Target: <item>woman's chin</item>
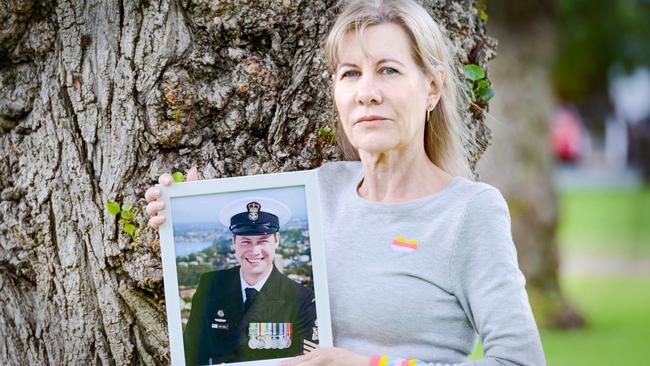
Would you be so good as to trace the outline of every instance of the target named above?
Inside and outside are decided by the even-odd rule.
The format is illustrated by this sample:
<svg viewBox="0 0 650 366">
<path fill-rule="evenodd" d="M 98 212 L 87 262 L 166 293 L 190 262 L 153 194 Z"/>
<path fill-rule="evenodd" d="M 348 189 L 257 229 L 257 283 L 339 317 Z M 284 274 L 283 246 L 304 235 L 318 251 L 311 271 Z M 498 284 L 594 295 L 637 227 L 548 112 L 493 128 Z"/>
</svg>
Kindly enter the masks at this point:
<svg viewBox="0 0 650 366">
<path fill-rule="evenodd" d="M 356 149 L 360 152 L 371 154 L 379 154 L 388 152 L 395 149 L 400 145 L 395 141 L 378 141 L 375 140 L 371 141 L 366 141 L 355 144 Z"/>
</svg>

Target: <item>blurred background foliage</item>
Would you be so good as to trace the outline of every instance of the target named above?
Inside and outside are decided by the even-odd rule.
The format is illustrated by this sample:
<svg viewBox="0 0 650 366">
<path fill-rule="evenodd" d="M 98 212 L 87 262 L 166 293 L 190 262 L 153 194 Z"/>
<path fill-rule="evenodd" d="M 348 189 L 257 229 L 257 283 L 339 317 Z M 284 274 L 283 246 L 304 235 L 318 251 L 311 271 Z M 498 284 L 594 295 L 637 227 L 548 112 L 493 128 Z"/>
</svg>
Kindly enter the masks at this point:
<svg viewBox="0 0 650 366">
<path fill-rule="evenodd" d="M 487 32 L 498 40 L 497 57 L 488 64 L 488 74 L 497 95 L 491 100 L 487 122 L 493 132 L 493 141 L 479 167 L 481 178 L 499 188 L 507 199 L 513 220 L 513 236 L 517 245 L 520 264 L 527 278 L 527 289 L 540 330 L 549 365 L 647 365 L 643 342 L 650 338 L 650 167 L 650 0 L 547 0 L 525 1 L 489 0 L 477 3 L 478 10 L 487 8 Z M 481 358 L 481 346 L 471 358 Z"/>
<path fill-rule="evenodd" d="M 621 1 L 601 0 L 556 0 L 555 5 L 559 47 L 553 70 L 553 81 L 558 97 L 564 100 L 580 101 L 591 97 L 594 92 L 607 91 L 611 72 L 633 73 L 641 65 L 650 65 L 650 49 L 648 45 L 650 40 L 650 0 L 625 0 Z"/>
</svg>

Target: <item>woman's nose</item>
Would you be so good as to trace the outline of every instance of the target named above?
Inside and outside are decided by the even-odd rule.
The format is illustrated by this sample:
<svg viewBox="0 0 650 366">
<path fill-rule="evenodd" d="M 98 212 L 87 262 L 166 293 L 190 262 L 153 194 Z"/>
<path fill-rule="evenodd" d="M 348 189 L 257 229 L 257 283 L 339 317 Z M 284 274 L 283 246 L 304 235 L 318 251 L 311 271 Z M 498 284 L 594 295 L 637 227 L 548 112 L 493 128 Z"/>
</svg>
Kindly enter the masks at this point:
<svg viewBox="0 0 650 366">
<path fill-rule="evenodd" d="M 364 73 L 359 83 L 356 97 L 356 101 L 358 104 L 365 105 L 380 104 L 382 101 L 381 93 L 378 87 L 375 77 L 370 73 Z"/>
</svg>

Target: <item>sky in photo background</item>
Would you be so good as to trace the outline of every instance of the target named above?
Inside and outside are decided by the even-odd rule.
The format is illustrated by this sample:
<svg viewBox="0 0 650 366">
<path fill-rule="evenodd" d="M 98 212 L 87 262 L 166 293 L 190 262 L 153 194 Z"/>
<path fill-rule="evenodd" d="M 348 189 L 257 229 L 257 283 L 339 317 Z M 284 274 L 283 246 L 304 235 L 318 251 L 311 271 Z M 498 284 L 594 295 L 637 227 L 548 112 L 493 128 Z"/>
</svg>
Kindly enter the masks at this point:
<svg viewBox="0 0 650 366">
<path fill-rule="evenodd" d="M 197 223 L 214 221 L 218 223 L 218 215 L 221 208 L 230 201 L 246 197 L 259 197 L 275 199 L 287 205 L 290 210 L 292 215 L 291 220 L 296 219 L 307 219 L 306 200 L 304 186 L 297 186 L 293 187 L 288 187 L 256 190 L 242 191 L 183 197 L 171 198 L 171 202 L 173 215 L 173 225 L 180 224 Z"/>
<path fill-rule="evenodd" d="M 176 256 L 183 256 L 203 249 L 210 246 L 210 242 L 203 242 L 185 243 L 178 240 L 177 233 L 185 231 L 190 226 L 203 230 L 213 230 L 219 232 L 227 232 L 227 228 L 220 223 L 218 218 L 220 210 L 231 201 L 248 197 L 254 198 L 258 197 L 274 199 L 285 204 L 291 212 L 291 217 L 285 227 L 299 227 L 303 229 L 308 229 L 307 222 L 307 215 L 306 198 L 304 186 L 287 187 L 241 191 L 171 198 L 172 219 L 175 242 L 175 250 Z M 264 212 L 264 206 L 260 209 Z"/>
</svg>

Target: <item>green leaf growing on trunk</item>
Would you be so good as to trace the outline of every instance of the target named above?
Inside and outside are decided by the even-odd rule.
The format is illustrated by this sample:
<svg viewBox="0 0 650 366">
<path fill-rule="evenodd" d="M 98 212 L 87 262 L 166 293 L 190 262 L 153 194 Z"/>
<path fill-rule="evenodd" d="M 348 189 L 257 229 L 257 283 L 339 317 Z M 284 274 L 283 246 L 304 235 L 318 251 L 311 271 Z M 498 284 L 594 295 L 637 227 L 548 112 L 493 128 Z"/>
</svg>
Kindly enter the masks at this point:
<svg viewBox="0 0 650 366">
<path fill-rule="evenodd" d="M 134 237 L 136 229 L 136 226 L 132 224 L 125 224 L 123 228 L 123 231 Z"/>
<path fill-rule="evenodd" d="M 183 182 L 185 181 L 185 177 L 183 173 L 179 172 L 174 172 L 172 175 L 173 181 L 179 183 L 179 182 Z"/>
<path fill-rule="evenodd" d="M 488 88 L 479 88 L 477 93 L 479 98 L 485 101 L 489 101 L 495 94 L 493 90 L 491 88 L 487 87 Z"/>
<path fill-rule="evenodd" d="M 465 77 L 470 80 L 475 81 L 485 78 L 486 74 L 485 75 L 485 70 L 481 67 L 475 64 L 467 64 L 469 65 L 465 65 L 463 70 L 464 72 Z"/>
<path fill-rule="evenodd" d="M 478 80 L 476 83 L 477 88 L 480 89 L 484 88 L 488 88 L 490 87 L 490 83 L 489 80 L 485 79 L 481 79 L 483 80 Z"/>
<path fill-rule="evenodd" d="M 326 126 L 319 129 L 319 137 L 323 140 L 328 141 L 331 145 L 334 141 L 334 134 L 333 130 L 329 127 Z"/>
<path fill-rule="evenodd" d="M 464 65 L 464 74 L 466 78 L 464 81 L 467 94 L 472 102 L 477 102 L 479 106 L 487 106 L 487 102 L 496 94 L 491 88 L 491 82 L 487 79 L 485 70 L 480 66 L 473 64 Z"/>
<path fill-rule="evenodd" d="M 111 200 L 107 200 L 106 202 L 106 206 L 110 214 L 114 216 L 118 214 L 120 211 L 120 206 L 118 203 Z"/>
<path fill-rule="evenodd" d="M 133 217 L 132 213 L 129 211 L 124 211 L 124 210 L 120 213 L 120 217 L 124 219 L 125 220 L 131 220 Z"/>
</svg>

